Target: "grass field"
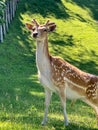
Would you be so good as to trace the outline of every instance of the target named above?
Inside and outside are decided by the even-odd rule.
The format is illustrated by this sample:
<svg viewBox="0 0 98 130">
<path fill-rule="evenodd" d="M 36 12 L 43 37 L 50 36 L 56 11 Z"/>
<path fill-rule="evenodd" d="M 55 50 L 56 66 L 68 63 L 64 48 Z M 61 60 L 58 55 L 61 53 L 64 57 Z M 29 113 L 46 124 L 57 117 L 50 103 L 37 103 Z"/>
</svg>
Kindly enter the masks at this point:
<svg viewBox="0 0 98 130">
<path fill-rule="evenodd" d="M 57 28 L 55 32 L 49 35 L 49 49 L 52 55 L 56 55 L 60 56 L 74 65 L 87 72 L 92 73 L 98 75 L 98 22 L 97 24 L 98 18 L 98 0 L 37 0 L 30 0 L 32 1 L 24 0 L 20 0 L 16 14 L 16 16 L 10 26 L 9 32 L 5 38 L 4 42 L 0 46 L 0 130 L 61 130 L 97 130 L 95 114 L 93 110 L 88 106 L 80 101 L 76 101 L 73 107 L 70 105 L 70 101 L 67 101 L 67 108 L 68 116 L 70 121 L 70 125 L 68 127 L 64 127 L 62 110 L 60 102 L 58 97 L 55 93 L 53 96 L 49 111 L 49 117 L 48 124 L 44 127 L 41 126 L 41 122 L 43 117 L 44 111 L 44 89 L 40 84 L 37 78 L 37 70 L 35 61 L 35 57 L 36 45 L 34 40 L 30 36 L 30 34 L 27 29 L 26 31 L 25 24 L 27 21 L 31 22 L 32 18 L 36 18 L 40 23 L 42 23 L 49 19 L 57 24 Z"/>
</svg>

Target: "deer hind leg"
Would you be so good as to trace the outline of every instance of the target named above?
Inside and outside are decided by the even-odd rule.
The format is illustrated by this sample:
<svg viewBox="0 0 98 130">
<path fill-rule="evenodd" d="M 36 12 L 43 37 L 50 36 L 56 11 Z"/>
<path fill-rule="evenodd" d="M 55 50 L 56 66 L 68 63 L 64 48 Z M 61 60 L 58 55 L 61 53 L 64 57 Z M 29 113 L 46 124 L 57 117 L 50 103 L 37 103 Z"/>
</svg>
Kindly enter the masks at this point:
<svg viewBox="0 0 98 130">
<path fill-rule="evenodd" d="M 52 94 L 52 92 L 50 90 L 46 89 L 45 90 L 45 108 L 44 117 L 42 123 L 42 125 L 45 125 L 47 121 L 48 114 L 48 110 L 51 98 Z"/>
<path fill-rule="evenodd" d="M 94 109 L 96 114 L 97 124 L 98 126 L 98 107 L 90 102 L 91 101 L 86 100 L 83 102 L 85 102 L 89 105 Z"/>
<path fill-rule="evenodd" d="M 98 125 L 98 107 L 94 106 L 91 106 L 94 108 L 96 115 L 97 123 L 97 127 Z"/>
<path fill-rule="evenodd" d="M 96 114 L 97 122 L 97 127 L 98 125 L 98 108 L 97 106 L 95 110 Z"/>
<path fill-rule="evenodd" d="M 61 101 L 62 106 L 63 108 L 64 116 L 64 120 L 65 126 L 68 126 L 68 122 L 70 122 L 68 120 L 66 108 L 66 95 L 65 88 L 64 90 L 60 90 L 59 94 Z"/>
</svg>

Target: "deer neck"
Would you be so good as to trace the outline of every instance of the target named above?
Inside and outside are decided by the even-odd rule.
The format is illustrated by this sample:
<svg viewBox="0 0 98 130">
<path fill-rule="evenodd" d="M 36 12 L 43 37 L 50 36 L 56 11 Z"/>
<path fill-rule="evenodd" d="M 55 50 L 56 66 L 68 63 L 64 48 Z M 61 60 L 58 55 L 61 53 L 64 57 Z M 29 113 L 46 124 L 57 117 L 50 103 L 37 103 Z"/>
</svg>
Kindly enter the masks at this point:
<svg viewBox="0 0 98 130">
<path fill-rule="evenodd" d="M 43 40 L 37 40 L 36 56 L 36 60 L 38 71 L 41 73 L 47 73 L 50 69 L 49 70 L 50 64 L 50 57 L 48 49 L 48 42 L 47 37 Z"/>
</svg>

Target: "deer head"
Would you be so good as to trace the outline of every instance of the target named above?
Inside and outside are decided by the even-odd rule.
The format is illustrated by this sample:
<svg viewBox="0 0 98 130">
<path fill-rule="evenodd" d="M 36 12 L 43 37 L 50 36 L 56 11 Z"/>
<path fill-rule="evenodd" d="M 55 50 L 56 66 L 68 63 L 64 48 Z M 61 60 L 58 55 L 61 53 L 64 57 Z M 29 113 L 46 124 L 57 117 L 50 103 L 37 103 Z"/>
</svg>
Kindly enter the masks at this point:
<svg viewBox="0 0 98 130">
<path fill-rule="evenodd" d="M 44 24 L 43 25 L 39 25 L 39 23 L 34 19 L 33 18 L 32 23 L 34 24 L 26 23 L 26 27 L 32 32 L 32 37 L 38 39 L 42 40 L 46 37 L 48 32 L 50 32 L 54 31 L 55 27 L 56 29 L 56 24 L 54 22 L 50 22 L 49 20 Z"/>
</svg>

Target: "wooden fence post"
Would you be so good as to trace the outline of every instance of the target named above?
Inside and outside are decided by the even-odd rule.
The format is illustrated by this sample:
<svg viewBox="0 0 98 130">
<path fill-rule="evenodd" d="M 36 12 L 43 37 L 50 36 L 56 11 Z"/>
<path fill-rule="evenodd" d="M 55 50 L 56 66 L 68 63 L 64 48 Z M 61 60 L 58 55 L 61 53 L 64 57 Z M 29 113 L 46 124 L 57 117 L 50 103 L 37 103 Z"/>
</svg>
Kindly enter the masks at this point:
<svg viewBox="0 0 98 130">
<path fill-rule="evenodd" d="M 0 25 L 0 42 L 3 42 L 3 32 L 2 25 Z"/>
<path fill-rule="evenodd" d="M 5 2 L 6 7 L 3 13 L 3 19 L 4 23 L 2 24 L 0 24 L 0 43 L 2 43 L 6 34 L 8 31 L 9 25 L 15 15 L 15 10 L 16 12 L 17 3 L 20 1 L 18 0 L 10 0 Z"/>
</svg>

